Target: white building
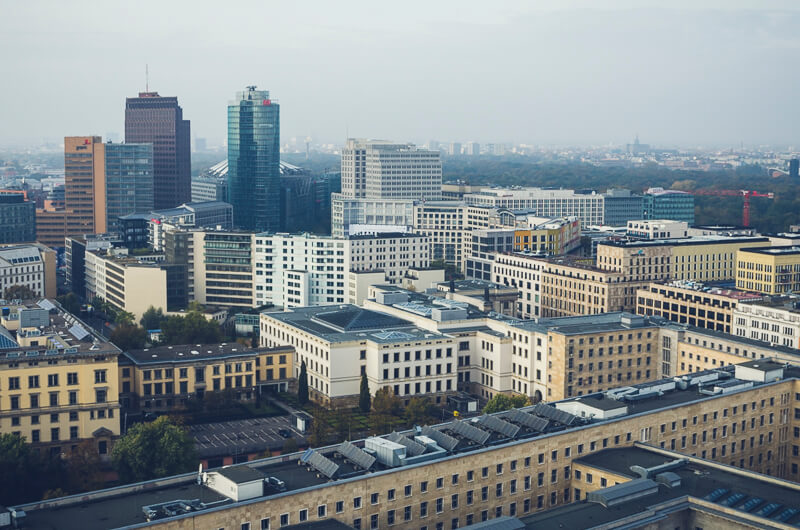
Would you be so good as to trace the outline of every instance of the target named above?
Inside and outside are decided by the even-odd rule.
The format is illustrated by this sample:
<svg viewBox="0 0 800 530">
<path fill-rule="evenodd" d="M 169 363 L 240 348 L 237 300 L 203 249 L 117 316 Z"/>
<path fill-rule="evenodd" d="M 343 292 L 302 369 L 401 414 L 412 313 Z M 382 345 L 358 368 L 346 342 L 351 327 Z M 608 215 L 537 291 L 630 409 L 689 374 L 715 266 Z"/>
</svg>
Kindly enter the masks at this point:
<svg viewBox="0 0 800 530">
<path fill-rule="evenodd" d="M 800 297 L 794 296 L 787 297 L 774 297 L 765 301 L 749 303 L 739 303 L 733 310 L 733 324 L 731 328 L 732 334 L 750 339 L 792 348 L 800 349 Z"/>
<path fill-rule="evenodd" d="M 315 398 L 325 401 L 344 399 L 354 402 L 358 399 L 362 372 L 366 374 L 371 394 L 388 385 L 403 400 L 414 396 L 433 395 L 438 404 L 444 394 L 455 391 L 457 384 L 457 339 L 450 335 L 420 328 L 407 321 L 388 314 L 349 305 L 342 305 L 334 308 L 316 307 L 304 307 L 281 313 L 261 313 L 260 318 L 260 344 L 264 346 L 293 344 L 295 348 L 295 373 L 299 372 L 300 364 L 304 361 L 307 367 L 309 388 Z"/>
<path fill-rule="evenodd" d="M 352 233 L 359 232 L 364 225 L 388 225 L 392 231 L 396 231 L 403 227 L 410 227 L 413 223 L 413 209 L 414 201 L 409 199 L 380 199 L 347 197 L 343 194 L 332 194 L 331 201 L 331 209 L 332 223 L 331 232 L 334 237 L 346 237 Z"/>
<path fill-rule="evenodd" d="M 349 139 L 342 152 L 341 168 L 342 172 L 342 196 L 352 198 L 397 199 L 428 200 L 441 198 L 441 181 L 442 171 L 439 151 L 420 149 L 412 144 L 395 143 L 381 140 Z"/>
<path fill-rule="evenodd" d="M 604 214 L 604 196 L 595 192 L 578 193 L 573 190 L 563 189 L 521 188 L 501 188 L 493 189 L 487 188 L 477 192 L 464 195 L 464 200 L 470 205 L 478 205 L 515 210 L 530 210 L 532 214 L 542 217 L 560 217 L 575 216 L 579 218 L 583 226 L 592 225 L 602 225 Z"/>
<path fill-rule="evenodd" d="M 262 233 L 254 235 L 254 272 L 255 302 L 257 306 L 272 304 L 288 308 L 302 306 L 339 304 L 347 302 L 346 284 L 349 267 L 349 246 L 347 240 L 328 236 L 281 234 Z"/>
<path fill-rule="evenodd" d="M 0 247 L 0 297 L 8 287 L 19 286 L 29 287 L 37 296 L 54 298 L 56 294 L 56 252 L 38 243 L 18 244 Z"/>
<path fill-rule="evenodd" d="M 626 235 L 638 238 L 651 240 L 684 238 L 688 237 L 688 223 L 683 221 L 663 220 L 628 220 Z"/>
</svg>

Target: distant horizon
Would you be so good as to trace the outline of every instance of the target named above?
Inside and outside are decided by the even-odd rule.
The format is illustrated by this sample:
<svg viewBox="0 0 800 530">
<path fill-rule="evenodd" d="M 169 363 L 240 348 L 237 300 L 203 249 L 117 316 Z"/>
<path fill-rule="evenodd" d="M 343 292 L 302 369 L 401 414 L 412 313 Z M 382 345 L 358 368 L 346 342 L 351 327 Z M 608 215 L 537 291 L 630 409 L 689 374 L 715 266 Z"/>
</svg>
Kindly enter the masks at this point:
<svg viewBox="0 0 800 530">
<path fill-rule="evenodd" d="M 7 52 L 0 94 L 0 146 L 30 147 L 71 135 L 122 133 L 125 99 L 148 89 L 164 96 L 176 96 L 192 126 L 192 136 L 220 146 L 226 135 L 228 102 L 247 85 L 256 84 L 281 104 L 282 145 L 292 138 L 323 144 L 341 143 L 348 137 L 392 138 L 422 144 L 430 140 L 547 146 L 553 147 L 625 145 L 638 134 L 643 143 L 668 148 L 800 145 L 800 107 L 795 103 L 800 81 L 800 4 L 789 0 L 545 0 L 534 2 L 511 0 L 492 6 L 476 1 L 409 2 L 390 16 L 363 1 L 330 2 L 249 4 L 246 11 L 213 4 L 143 0 L 135 10 L 120 4 L 87 0 L 91 9 L 76 9 L 69 3 L 46 1 L 7 3 L 0 24 L 0 44 Z"/>
</svg>

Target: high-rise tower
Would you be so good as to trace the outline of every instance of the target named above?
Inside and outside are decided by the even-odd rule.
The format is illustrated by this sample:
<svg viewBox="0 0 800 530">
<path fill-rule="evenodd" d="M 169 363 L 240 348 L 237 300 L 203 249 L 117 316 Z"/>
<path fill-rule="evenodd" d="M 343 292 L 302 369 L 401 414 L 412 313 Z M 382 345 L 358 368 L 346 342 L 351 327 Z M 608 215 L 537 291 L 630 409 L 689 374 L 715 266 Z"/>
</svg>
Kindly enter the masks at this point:
<svg viewBox="0 0 800 530">
<path fill-rule="evenodd" d="M 178 104 L 177 97 L 162 97 L 156 92 L 141 92 L 138 97 L 126 98 L 125 127 L 125 143 L 152 143 L 153 149 L 154 209 L 166 209 L 191 201 L 191 162 L 190 121 L 183 119 L 182 109 Z"/>
<path fill-rule="evenodd" d="M 250 86 L 244 91 L 238 92 L 235 100 L 228 104 L 228 199 L 234 209 L 234 224 L 237 228 L 262 231 L 278 231 L 280 226 L 280 154 L 279 105 L 270 99 L 269 91 L 257 90 L 255 86 Z"/>
</svg>

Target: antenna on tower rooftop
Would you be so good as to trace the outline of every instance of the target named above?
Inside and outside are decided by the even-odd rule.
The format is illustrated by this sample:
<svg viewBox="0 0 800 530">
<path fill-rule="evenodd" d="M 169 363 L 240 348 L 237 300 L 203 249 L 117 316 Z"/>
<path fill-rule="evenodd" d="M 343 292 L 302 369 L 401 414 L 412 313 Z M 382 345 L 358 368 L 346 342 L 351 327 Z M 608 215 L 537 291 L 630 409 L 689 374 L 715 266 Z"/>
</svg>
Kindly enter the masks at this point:
<svg viewBox="0 0 800 530">
<path fill-rule="evenodd" d="M 149 92 L 149 66 L 150 65 L 146 64 L 146 92 Z"/>
</svg>

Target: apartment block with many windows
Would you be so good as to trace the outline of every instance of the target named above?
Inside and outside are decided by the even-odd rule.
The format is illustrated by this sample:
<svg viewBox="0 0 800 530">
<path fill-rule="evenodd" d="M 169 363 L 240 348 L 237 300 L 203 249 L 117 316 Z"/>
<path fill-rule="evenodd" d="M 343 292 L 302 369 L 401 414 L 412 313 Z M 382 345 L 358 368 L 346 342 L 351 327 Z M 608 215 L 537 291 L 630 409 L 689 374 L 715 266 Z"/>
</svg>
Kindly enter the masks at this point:
<svg viewBox="0 0 800 530">
<path fill-rule="evenodd" d="M 117 362 L 120 351 L 52 300 L 44 299 L 36 303 L 30 302 L 8 307 L 0 318 L 0 341 L 3 347 L 0 351 L 0 432 L 18 434 L 37 449 L 55 454 L 74 450 L 80 442 L 90 441 L 102 459 L 108 459 L 113 441 L 120 435 Z"/>
<path fill-rule="evenodd" d="M 191 400 L 201 400 L 211 393 L 227 392 L 234 400 L 251 401 L 264 393 L 287 391 L 293 378 L 294 352 L 293 347 L 263 348 L 252 348 L 236 343 L 160 346 L 141 350 L 132 350 L 124 352 L 119 361 L 120 400 L 124 409 L 132 411 L 166 411 L 186 407 Z"/>
<path fill-rule="evenodd" d="M 671 321 L 733 334 L 735 309 L 740 305 L 756 302 L 764 298 L 758 294 L 710 286 L 697 282 L 679 281 L 667 283 L 651 283 L 645 288 L 637 290 L 637 298 L 636 313 L 640 315 L 660 316 Z"/>
<path fill-rule="evenodd" d="M 736 288 L 772 295 L 786 294 L 800 291 L 800 247 L 792 246 L 776 247 L 743 248 L 738 251 L 736 258 Z"/>
<path fill-rule="evenodd" d="M 584 528 L 601 520 L 610 525 L 649 525 L 654 515 L 673 528 L 686 524 L 728 528 L 777 527 L 784 507 L 793 508 L 798 497 L 800 426 L 800 373 L 797 368 L 765 360 L 648 384 L 625 386 L 602 393 L 502 412 L 467 424 L 455 419 L 434 426 L 259 460 L 224 470 L 207 472 L 233 477 L 233 491 L 224 489 L 214 480 L 198 481 L 195 474 L 172 478 L 144 490 L 141 484 L 121 487 L 112 495 L 91 493 L 74 500 L 23 506 L 30 526 L 46 526 L 79 514 L 110 513 L 115 526 L 139 524 L 154 528 L 189 526 L 201 528 L 255 527 L 270 528 L 323 521 L 362 529 L 395 526 L 407 528 L 455 528 L 483 521 L 513 522 L 516 517 L 536 528 L 563 522 L 567 528 Z M 159 499 L 202 498 L 224 501 L 211 509 L 181 509 L 168 515 L 159 504 L 151 505 L 154 491 Z M 286 485 L 286 491 L 261 489 L 248 493 L 246 480 L 262 480 L 272 476 Z M 151 507 L 149 523 L 142 512 L 119 509 L 130 505 Z M 87 530 L 109 526 L 109 521 L 88 520 Z M 786 521 L 795 525 L 800 515 L 789 509 Z"/>
</svg>

